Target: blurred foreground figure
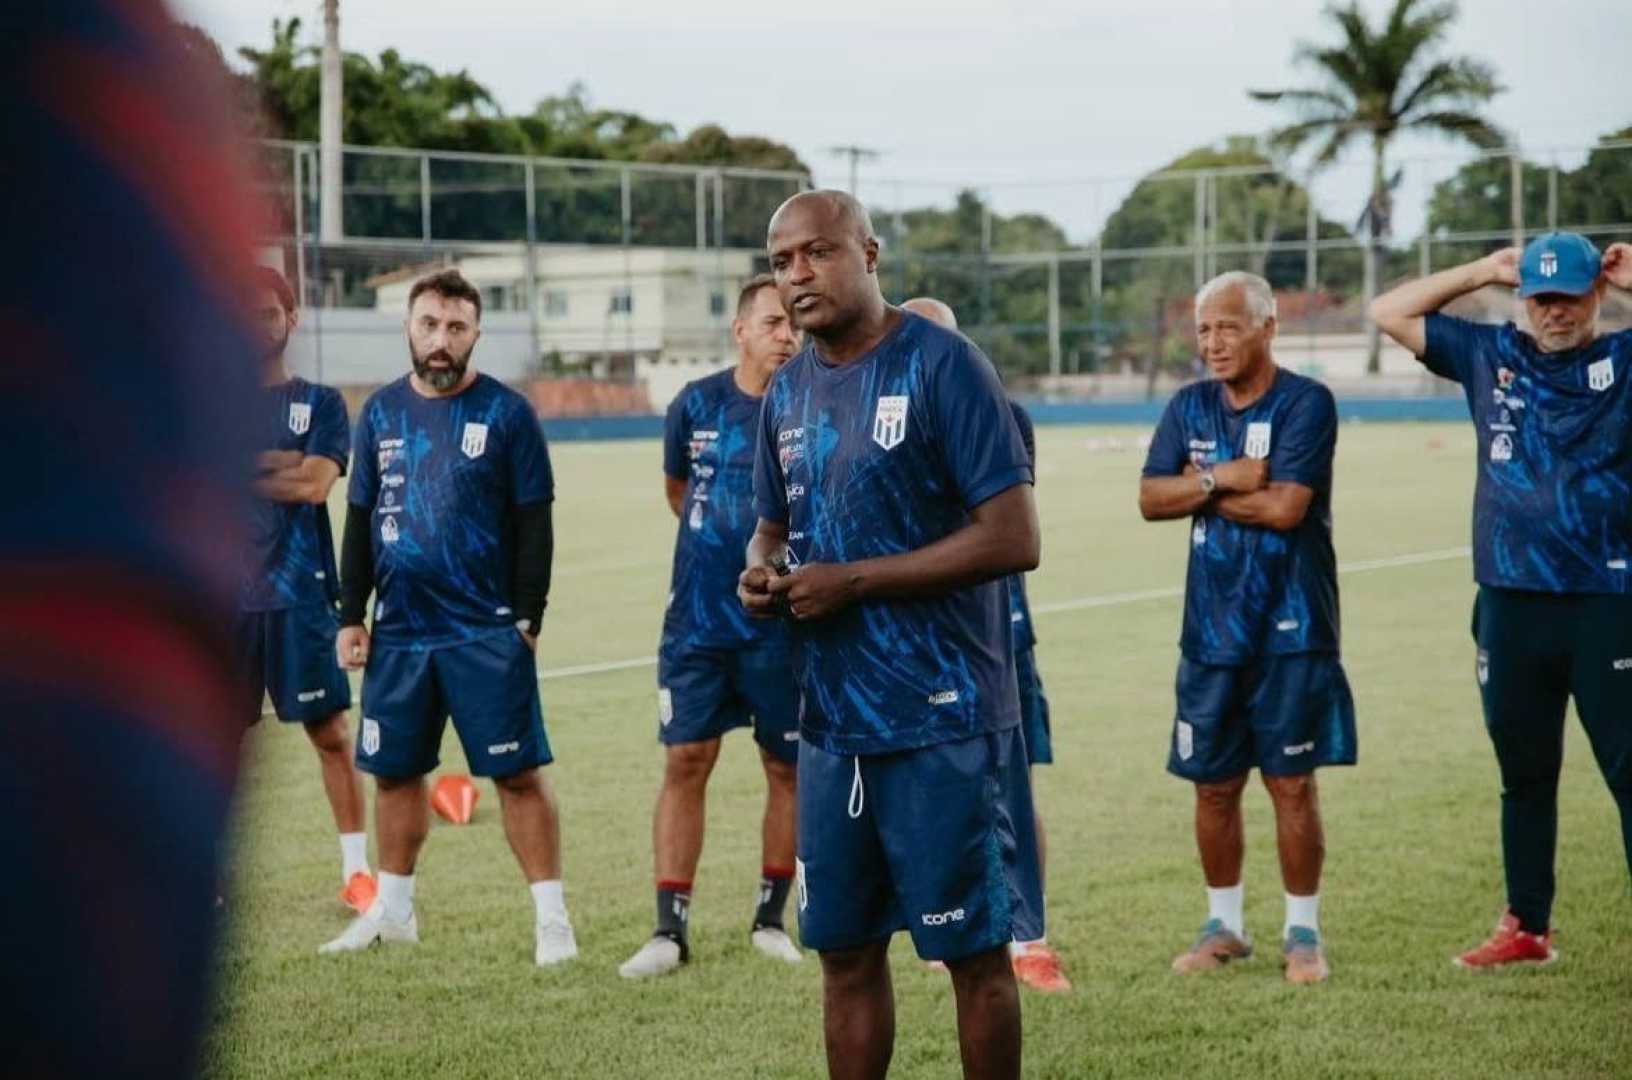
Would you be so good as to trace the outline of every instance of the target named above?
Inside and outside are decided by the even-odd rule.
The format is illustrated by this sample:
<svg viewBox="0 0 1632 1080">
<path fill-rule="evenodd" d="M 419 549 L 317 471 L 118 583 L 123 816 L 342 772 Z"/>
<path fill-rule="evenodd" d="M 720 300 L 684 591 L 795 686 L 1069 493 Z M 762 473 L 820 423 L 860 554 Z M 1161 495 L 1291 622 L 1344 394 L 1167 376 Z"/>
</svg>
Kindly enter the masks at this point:
<svg viewBox="0 0 1632 1080">
<path fill-rule="evenodd" d="M 158 3 L 63 0 L 8 9 L 0 42 L 7 257 L 0 319 L 8 349 L 0 374 L 6 404 L 0 447 L 10 465 L 0 509 L 0 717 L 1 866 L 0 909 L 0 1044 L 8 1077 L 176 1077 L 192 1073 L 207 1002 L 220 862 L 241 727 L 225 629 L 234 602 L 248 453 L 241 443 L 255 351 L 240 309 L 249 278 L 250 222 L 240 210 L 241 177 L 228 164 L 226 130 L 210 122 L 217 95 L 197 81 L 175 47 L 170 20 Z"/>
</svg>

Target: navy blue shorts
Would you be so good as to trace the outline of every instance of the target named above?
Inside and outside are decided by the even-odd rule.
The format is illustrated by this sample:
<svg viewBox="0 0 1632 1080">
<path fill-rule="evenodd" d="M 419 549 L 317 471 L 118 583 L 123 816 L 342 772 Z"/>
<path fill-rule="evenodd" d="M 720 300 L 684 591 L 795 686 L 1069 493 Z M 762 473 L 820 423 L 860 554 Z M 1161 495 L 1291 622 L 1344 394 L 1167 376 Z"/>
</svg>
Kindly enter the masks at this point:
<svg viewBox="0 0 1632 1080">
<path fill-rule="evenodd" d="M 543 725 L 534 655 L 516 630 L 506 629 L 468 643 L 425 650 L 372 646 L 363 683 L 361 731 L 357 740 L 356 762 L 359 770 L 390 778 L 412 778 L 430 773 L 439 764 L 439 750 L 446 722 L 450 714 L 473 776 L 504 777 L 553 761 Z"/>
<path fill-rule="evenodd" d="M 1324 652 L 1265 657 L 1253 664 L 1235 667 L 1202 664 L 1181 656 L 1176 683 L 1177 710 L 1167 771 L 1193 782 L 1215 782 L 1246 774 L 1255 764 L 1264 775 L 1303 775 L 1320 767 L 1355 764 L 1357 752 L 1355 714 L 1351 692 L 1338 656 Z"/>
<path fill-rule="evenodd" d="M 232 644 L 248 689 L 244 717 L 246 727 L 260 720 L 264 694 L 270 696 L 278 719 L 288 723 L 316 724 L 351 706 L 350 682 L 336 660 L 335 641 L 339 626 L 336 612 L 329 604 L 319 603 L 278 610 L 239 612 L 234 621 Z"/>
<path fill-rule="evenodd" d="M 834 755 L 803 741 L 798 764 L 798 855 L 796 876 L 801 942 L 821 952 L 853 948 L 888 939 L 896 930 L 908 930 L 920 958 L 953 961 L 1016 941 L 1043 937 L 1043 906 L 1029 778 L 1018 728 L 900 753 L 862 757 Z"/>
<path fill-rule="evenodd" d="M 799 741 L 798 726 L 799 692 L 793 676 L 791 650 L 784 644 L 739 647 L 670 647 L 666 642 L 659 655 L 658 738 L 664 746 L 713 740 L 738 727 L 752 727 L 757 744 L 789 765 L 797 761 Z"/>
<path fill-rule="evenodd" d="M 1029 649 L 1015 651 L 1015 661 L 1021 708 L 1021 728 L 1024 739 L 1028 765 L 1053 764 L 1049 707 L 1036 665 L 1034 651 Z"/>
</svg>

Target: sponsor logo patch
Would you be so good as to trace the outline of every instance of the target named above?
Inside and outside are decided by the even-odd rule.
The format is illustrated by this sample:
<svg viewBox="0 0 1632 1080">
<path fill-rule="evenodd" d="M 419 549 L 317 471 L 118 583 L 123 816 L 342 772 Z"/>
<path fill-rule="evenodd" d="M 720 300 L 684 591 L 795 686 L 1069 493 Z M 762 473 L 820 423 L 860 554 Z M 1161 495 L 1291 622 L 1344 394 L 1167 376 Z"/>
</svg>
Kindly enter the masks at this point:
<svg viewBox="0 0 1632 1080">
<path fill-rule="evenodd" d="M 955 704 L 959 699 L 959 695 L 957 691 L 953 690 L 944 690 L 931 694 L 928 699 L 928 702 L 933 705 Z"/>
<path fill-rule="evenodd" d="M 1514 451 L 1512 437 L 1504 432 L 1497 434 L 1491 443 L 1489 454 L 1490 461 L 1496 463 L 1508 462 L 1512 460 Z"/>
<path fill-rule="evenodd" d="M 1283 754 L 1287 756 L 1297 756 L 1314 751 L 1315 745 L 1313 740 L 1302 743 L 1283 747 Z"/>
<path fill-rule="evenodd" d="M 960 907 L 945 912 L 935 913 L 925 913 L 921 915 L 921 921 L 923 925 L 933 927 L 946 925 L 950 923 L 964 921 L 966 917 L 965 909 Z"/>
<path fill-rule="evenodd" d="M 324 698 L 326 695 L 326 689 L 316 689 L 297 693 L 297 702 L 306 703 Z"/>
<path fill-rule="evenodd" d="M 504 743 L 492 744 L 487 747 L 487 752 L 491 755 L 498 755 L 517 752 L 521 746 L 520 741 L 510 741 Z"/>
</svg>

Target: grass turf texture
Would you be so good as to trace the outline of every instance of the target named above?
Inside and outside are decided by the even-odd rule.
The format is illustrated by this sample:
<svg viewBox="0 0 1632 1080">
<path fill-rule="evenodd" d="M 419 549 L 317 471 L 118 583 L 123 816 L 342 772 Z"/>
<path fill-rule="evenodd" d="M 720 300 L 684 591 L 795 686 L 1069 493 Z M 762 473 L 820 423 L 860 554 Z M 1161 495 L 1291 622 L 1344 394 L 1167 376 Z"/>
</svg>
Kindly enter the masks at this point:
<svg viewBox="0 0 1632 1080">
<path fill-rule="evenodd" d="M 1182 584 L 1188 529 L 1181 522 L 1147 526 L 1136 515 L 1136 430 L 1039 428 L 1044 563 L 1030 583 L 1059 764 L 1037 770 L 1037 800 L 1049 829 L 1049 932 L 1078 988 L 1067 996 L 1024 995 L 1025 1074 L 1040 1077 L 1603 1077 L 1632 1075 L 1632 909 L 1615 812 L 1577 723 L 1570 719 L 1561 803 L 1557 928 L 1562 961 L 1548 970 L 1478 974 L 1453 970 L 1448 957 L 1482 939 L 1501 907 L 1497 766 L 1480 722 L 1468 625 L 1473 589 L 1464 557 L 1343 574 L 1345 661 L 1359 708 L 1360 767 L 1321 775 L 1328 852 L 1322 919 L 1334 976 L 1327 986 L 1297 990 L 1281 983 L 1277 943 L 1283 908 L 1268 800 L 1256 781 L 1248 790 L 1247 922 L 1259 955 L 1211 976 L 1179 979 L 1166 966 L 1205 917 L 1187 785 L 1165 775 L 1180 604 L 1171 596 L 1048 612 L 1050 604 Z M 729 737 L 710 788 L 708 831 L 692 915 L 693 964 L 677 976 L 628 984 L 614 970 L 647 936 L 654 918 L 648 820 L 660 770 L 652 667 L 544 681 L 546 720 L 559 764 L 550 769 L 563 812 L 567 896 L 583 955 L 560 971 L 532 968 L 532 905 L 505 843 L 490 785 L 469 827 L 434 826 L 419 867 L 417 902 L 423 945 L 334 958 L 314 952 L 347 922 L 338 902 L 337 844 L 312 753 L 299 733 L 269 721 L 254 731 L 237 835 L 236 881 L 205 1068 L 218 1077 L 820 1076 L 823 1068 L 820 981 L 815 956 L 793 969 L 759 958 L 746 939 L 757 879 L 763 783 L 750 737 Z M 663 503 L 656 443 L 556 445 L 558 564 L 539 657 L 544 670 L 651 655 L 655 647 L 675 523 Z M 1340 434 L 1334 515 L 1339 561 L 1349 564 L 1467 544 L 1474 441 L 1467 426 L 1346 425 Z M 958 1073 L 952 998 L 946 977 L 925 970 L 900 934 L 892 954 L 898 1014 L 893 1076 L 944 1077 Z M 465 769 L 451 727 L 443 747 L 443 770 Z"/>
</svg>

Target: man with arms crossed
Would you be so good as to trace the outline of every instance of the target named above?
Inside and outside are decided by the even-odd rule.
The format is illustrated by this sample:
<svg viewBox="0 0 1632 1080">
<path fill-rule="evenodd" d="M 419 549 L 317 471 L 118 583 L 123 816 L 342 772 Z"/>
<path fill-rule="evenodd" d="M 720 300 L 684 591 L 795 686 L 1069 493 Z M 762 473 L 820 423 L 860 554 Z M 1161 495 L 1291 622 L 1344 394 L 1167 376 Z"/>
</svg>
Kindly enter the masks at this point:
<svg viewBox="0 0 1632 1080">
<path fill-rule="evenodd" d="M 260 442 L 249 565 L 234 630 L 235 649 L 250 683 L 244 721 L 251 724 L 260 719 L 263 693 L 269 694 L 279 720 L 302 725 L 319 758 L 324 787 L 340 836 L 342 901 L 361 914 L 372 904 L 377 887 L 367 865 L 363 799 L 347 727 L 351 688 L 334 655 L 339 584 L 327 503 L 329 491 L 347 467 L 350 433 L 344 401 L 336 390 L 289 375 L 284 354 L 298 319 L 294 293 L 280 272 L 261 266 L 257 269 L 253 311 L 263 343 Z"/>
<path fill-rule="evenodd" d="M 1478 450 L 1473 527 L 1474 575 L 1479 587 L 1473 615 L 1477 680 L 1502 779 L 1501 829 L 1508 905 L 1487 941 L 1453 959 L 1460 967 L 1481 969 L 1555 960 L 1550 923 L 1557 829 L 1557 800 L 1567 699 L 1572 698 L 1620 813 L 1628 863 L 1632 866 L 1632 473 L 1632 331 L 1598 335 L 1598 310 L 1607 285 L 1632 290 L 1632 244 L 1612 244 L 1602 256 L 1585 236 L 1550 232 L 1531 242 L 1402 286 L 1373 301 L 1373 321 L 1438 375 L 1461 383 L 1477 430 Z M 1477 324 L 1439 313 L 1453 299 L 1490 285 L 1518 286 L 1529 328 Z"/>
<path fill-rule="evenodd" d="M 1037 669 L 1034 650 L 1036 645 L 1023 574 L 1014 574 L 1007 579 L 1011 641 L 1015 662 L 1021 711 L 1021 726 L 1029 771 L 1033 766 L 1053 764 L 1048 706 Z M 1042 992 L 1067 992 L 1072 983 L 1064 976 L 1058 954 L 1043 939 L 1012 944 L 1014 974 L 1023 985 Z M 955 314 L 948 304 L 930 297 L 917 297 L 903 302 L 900 307 L 951 330 L 958 330 Z M 1025 408 L 1011 398 L 1008 403 L 1021 435 L 1030 467 L 1035 475 L 1036 463 L 1034 426 Z M 1046 835 L 1040 814 L 1034 807 L 1039 880 L 1044 884 L 1046 909 Z"/>
<path fill-rule="evenodd" d="M 359 416 L 342 554 L 342 625 L 336 647 L 343 666 L 365 669 L 358 765 L 375 776 L 380 871 L 378 900 L 322 952 L 364 949 L 377 941 L 418 942 L 413 902 L 415 864 L 429 827 L 424 776 L 436 767 L 444 724 L 450 713 L 472 773 L 495 780 L 507 839 L 530 886 L 535 908 L 535 963 L 543 967 L 571 959 L 578 953 L 562 897 L 558 817 L 551 789 L 540 768 L 552 760 L 542 721 L 534 654 L 551 575 L 553 477 L 542 431 L 525 398 L 468 365 L 479 336 L 481 295 L 454 269 L 418 280 L 410 291 L 407 333 L 413 372 L 373 394 Z M 376 594 L 372 635 L 361 625 L 371 591 Z"/>
<path fill-rule="evenodd" d="M 1152 441 L 1140 483 L 1139 506 L 1146 521 L 1191 518 L 1189 557 L 1169 771 L 1195 785 L 1195 828 L 1210 910 L 1195 943 L 1171 965 L 1180 974 L 1208 970 L 1252 953 L 1242 918 L 1244 835 L 1241 800 L 1251 767 L 1257 766 L 1275 809 L 1278 852 L 1286 898 L 1281 960 L 1289 983 L 1320 983 L 1329 973 L 1318 927 L 1319 881 L 1325 852 L 1314 770 L 1357 760 L 1353 701 L 1339 658 L 1338 596 L 1330 504 L 1337 421 L 1333 396 L 1322 384 L 1277 367 L 1270 350 L 1276 329 L 1274 297 L 1267 280 L 1235 271 L 1207 282 L 1195 301 L 1199 352 L 1214 377 L 1186 386 L 1169 402 Z"/>
<path fill-rule="evenodd" d="M 768 784 L 762 831 L 762 877 L 750 933 L 752 944 L 768 956 L 796 963 L 801 957 L 782 926 L 786 901 L 793 876 L 795 783 L 798 742 L 798 700 L 785 626 L 780 621 L 749 619 L 735 594 L 745 549 L 754 531 L 753 476 L 761 401 L 772 376 L 798 349 L 799 339 L 769 275 L 758 275 L 742 286 L 732 329 L 739 360 L 734 367 L 688 384 L 667 410 L 664 441 L 665 495 L 680 522 L 659 652 L 659 740 L 665 745 L 665 769 L 652 824 L 658 919 L 653 937 L 618 970 L 627 979 L 662 974 L 689 961 L 688 926 L 692 884 L 702 850 L 707 780 L 719 755 L 723 733 L 737 727 L 752 726 Z"/>
<path fill-rule="evenodd" d="M 1021 1050 L 1020 1010 L 1007 944 L 1041 936 L 1041 901 L 1003 577 L 1035 567 L 1040 544 L 1027 458 L 994 369 L 965 338 L 885 304 L 876 273 L 879 247 L 864 208 L 849 195 L 821 190 L 794 196 L 772 218 L 768 239 L 771 265 L 784 305 L 813 341 L 772 380 L 763 406 L 755 485 L 758 524 L 738 591 L 751 613 L 792 618 L 801 707 L 798 791 L 798 902 L 802 941 L 822 955 L 827 1066 L 833 1077 L 874 1078 L 886 1074 L 893 1046 L 894 1014 L 886 947 L 893 932 L 908 928 L 921 958 L 944 960 L 952 972 L 964 1073 L 975 1078 L 1017 1077 Z"/>
</svg>

